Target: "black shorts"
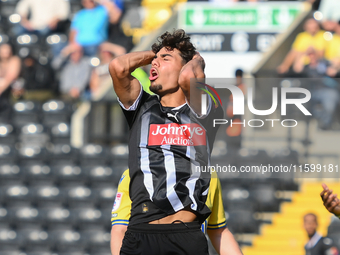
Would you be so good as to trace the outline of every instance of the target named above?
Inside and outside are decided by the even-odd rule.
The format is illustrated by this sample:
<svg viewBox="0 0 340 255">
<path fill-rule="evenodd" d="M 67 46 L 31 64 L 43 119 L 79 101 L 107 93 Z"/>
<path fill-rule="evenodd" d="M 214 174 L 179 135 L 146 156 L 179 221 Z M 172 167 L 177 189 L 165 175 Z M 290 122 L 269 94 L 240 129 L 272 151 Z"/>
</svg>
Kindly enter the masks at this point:
<svg viewBox="0 0 340 255">
<path fill-rule="evenodd" d="M 140 224 L 133 226 L 129 226 L 125 234 L 121 248 L 120 255 L 188 255 L 208 255 L 208 249 L 207 240 L 204 234 L 201 230 L 201 225 L 197 222 L 192 222 L 188 223 L 160 224 Z"/>
</svg>

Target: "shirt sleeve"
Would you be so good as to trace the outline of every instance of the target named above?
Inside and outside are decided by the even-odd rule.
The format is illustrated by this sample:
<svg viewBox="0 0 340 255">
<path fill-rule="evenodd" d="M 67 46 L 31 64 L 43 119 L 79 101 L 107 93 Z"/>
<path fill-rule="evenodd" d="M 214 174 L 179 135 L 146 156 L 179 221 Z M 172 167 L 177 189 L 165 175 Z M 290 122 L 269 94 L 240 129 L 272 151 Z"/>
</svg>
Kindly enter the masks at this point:
<svg viewBox="0 0 340 255">
<path fill-rule="evenodd" d="M 130 183 L 129 170 L 126 170 L 122 175 L 120 180 L 119 183 L 115 200 L 112 210 L 111 217 L 111 224 L 112 226 L 117 225 L 128 225 L 131 212 L 131 201 L 129 195 L 129 185 Z"/>
<path fill-rule="evenodd" d="M 70 6 L 69 1 L 62 0 L 58 0 L 60 1 L 57 1 L 58 7 L 57 5 L 56 12 L 56 17 L 60 20 L 65 20 L 69 17 L 70 11 Z"/>
<path fill-rule="evenodd" d="M 212 176 L 211 182 L 215 182 L 217 184 L 215 184 L 213 204 L 211 211 L 211 214 L 208 221 L 207 229 L 211 229 L 212 230 L 226 227 L 227 225 L 225 214 L 222 197 L 221 190 L 221 186 L 220 181 L 217 176 Z M 211 186 L 210 188 L 214 188 L 214 187 Z"/>
<path fill-rule="evenodd" d="M 16 7 L 16 11 L 19 15 L 24 16 L 27 18 L 27 17 L 29 10 L 29 1 L 27 0 L 21 0 L 17 5 Z"/>
<path fill-rule="evenodd" d="M 130 128 L 131 128 L 135 120 L 137 113 L 141 107 L 147 100 L 151 95 L 143 91 L 142 84 L 141 86 L 141 90 L 139 95 L 135 101 L 129 108 L 125 108 L 123 104 L 119 101 L 119 98 L 117 99 L 123 111 L 125 117 L 127 121 Z"/>
<path fill-rule="evenodd" d="M 122 109 L 126 111 L 135 111 L 137 108 L 141 100 L 143 93 L 143 88 L 141 84 L 139 85 L 141 85 L 141 89 L 139 94 L 137 98 L 133 104 L 128 108 L 125 107 L 117 97 L 117 99 Z"/>
<path fill-rule="evenodd" d="M 297 51 L 300 52 L 304 52 L 305 46 L 306 48 L 305 41 L 306 35 L 303 31 L 302 33 L 298 34 L 292 45 L 292 49 Z"/>
<path fill-rule="evenodd" d="M 81 21 L 79 21 L 80 19 L 80 12 L 77 12 L 74 16 L 71 23 L 71 29 L 76 30 L 77 30 L 77 29 L 79 25 L 78 23 Z"/>
<path fill-rule="evenodd" d="M 211 109 L 212 101 L 211 97 L 208 97 L 208 102 L 207 113 L 203 115 L 200 115 L 195 112 L 191 107 L 189 103 L 188 103 L 186 99 L 186 102 L 187 104 L 192 113 L 198 118 L 200 118 L 198 119 L 204 118 L 210 113 Z"/>
</svg>

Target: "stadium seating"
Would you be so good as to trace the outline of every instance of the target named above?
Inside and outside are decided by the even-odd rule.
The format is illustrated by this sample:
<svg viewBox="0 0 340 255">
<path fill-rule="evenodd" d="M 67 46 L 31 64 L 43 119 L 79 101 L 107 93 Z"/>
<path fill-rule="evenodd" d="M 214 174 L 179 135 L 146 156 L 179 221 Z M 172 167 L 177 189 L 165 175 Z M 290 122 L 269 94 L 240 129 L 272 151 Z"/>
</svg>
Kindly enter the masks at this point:
<svg viewBox="0 0 340 255">
<path fill-rule="evenodd" d="M 233 186 L 229 185 L 224 188 L 223 189 L 223 194 L 222 192 L 225 210 L 228 211 L 231 209 L 242 209 L 249 208 L 250 210 L 254 210 L 254 206 L 252 201 L 250 197 L 249 191 L 241 186 L 237 186 L 234 184 Z"/>
<path fill-rule="evenodd" d="M 258 185 L 253 185 L 249 188 L 249 192 L 251 195 L 251 200 L 255 202 L 256 206 L 256 211 L 263 212 L 275 212 L 279 211 L 280 200 L 278 200 L 275 196 L 275 189 L 273 185 L 271 184 L 256 184 Z"/>
<path fill-rule="evenodd" d="M 7 223 L 2 223 L 1 221 L 0 226 L 0 254 L 16 254 L 16 252 L 19 248 L 18 242 L 19 240 L 19 238 L 16 230 Z M 14 252 L 15 253 L 10 253 L 10 252 Z"/>
<path fill-rule="evenodd" d="M 104 184 L 91 185 L 91 190 L 93 190 L 95 198 L 95 201 L 99 204 L 103 205 L 106 204 L 110 206 L 112 206 L 112 201 L 114 201 L 116 194 L 116 187 L 118 184 L 118 180 L 115 181 L 117 182 L 113 182 Z M 114 183 L 115 183 L 117 184 L 115 185 Z"/>
<path fill-rule="evenodd" d="M 1 185 L 2 197 L 1 199 L 5 202 L 8 201 L 14 201 L 14 200 L 18 201 L 23 201 L 27 200 L 29 196 L 29 192 L 28 185 L 19 180 L 14 180 L 12 181 L 8 181 L 5 183 Z"/>
<path fill-rule="evenodd" d="M 12 123 L 19 128 L 26 124 L 31 123 L 36 123 L 40 121 L 39 117 L 41 110 L 41 106 L 39 102 L 38 102 L 27 100 L 23 101 L 20 101 L 14 104 L 13 110 Z"/>
<path fill-rule="evenodd" d="M 23 180 L 23 178 L 24 178 L 22 169 L 16 164 L 7 164 L 5 163 L 0 165 L 0 185 L 3 183 L 5 183 L 11 180 Z"/>
<path fill-rule="evenodd" d="M 68 143 L 70 139 L 70 126 L 66 123 L 68 122 L 57 122 L 49 127 L 48 132 L 50 136 L 52 144 L 53 143 Z"/>
<path fill-rule="evenodd" d="M 106 229 L 100 226 L 92 227 L 94 226 L 85 226 L 80 229 L 80 232 L 83 237 L 83 240 L 86 241 L 86 245 L 87 245 L 91 253 L 102 251 L 102 253 L 105 249 L 107 251 L 109 247 L 110 237 L 110 232 Z"/>
<path fill-rule="evenodd" d="M 20 168 L 21 169 L 24 176 L 25 180 L 29 181 L 36 180 L 51 180 L 52 177 L 51 170 L 50 166 L 46 164 L 42 161 L 40 160 L 36 160 L 38 161 L 22 161 L 21 164 L 22 164 Z"/>
<path fill-rule="evenodd" d="M 14 144 L 16 140 L 16 138 L 15 129 L 13 125 L 9 123 L 7 122 L 9 121 L 1 122 L 0 120 L 0 143 L 3 144 L 9 144 L 7 145 Z"/>
<path fill-rule="evenodd" d="M 69 224 L 72 222 L 71 219 L 71 214 L 69 208 L 64 205 L 60 202 L 55 202 L 51 203 L 47 202 L 42 202 L 44 203 L 39 203 L 38 207 L 37 207 L 42 216 L 42 221 L 40 222 L 46 226 L 52 226 L 56 225 Z"/>
<path fill-rule="evenodd" d="M 87 180 L 91 180 L 91 182 L 95 184 L 102 183 L 109 183 L 107 184 L 117 183 L 120 178 L 121 174 L 121 173 L 112 168 L 108 166 L 102 165 L 95 165 L 93 166 L 83 166 L 82 168 L 84 172 L 87 179 Z"/>
<path fill-rule="evenodd" d="M 85 182 L 85 177 L 82 168 L 80 168 L 77 164 L 76 166 L 73 162 L 61 161 L 62 162 L 53 161 L 55 162 L 50 164 L 52 173 L 54 177 L 54 179 L 60 183 L 65 184 L 74 181 L 82 182 L 81 181 Z"/>
<path fill-rule="evenodd" d="M 47 232 L 39 225 L 33 224 L 26 224 L 18 226 L 17 230 L 19 242 L 21 247 L 25 247 L 25 249 L 29 250 L 38 247 L 45 246 L 45 248 L 48 248 L 48 243 L 47 241 L 49 236 Z"/>
<path fill-rule="evenodd" d="M 8 210 L 4 205 L 0 204 L 0 224 L 3 223 L 9 222 L 8 221 L 9 217 L 8 212 Z"/>
<path fill-rule="evenodd" d="M 69 123 L 70 121 L 70 117 L 74 109 L 72 104 L 59 100 L 49 100 L 42 105 L 42 123 L 45 125 L 50 127 L 60 123 Z M 61 127 L 61 133 L 65 128 L 66 127 Z"/>
<path fill-rule="evenodd" d="M 98 144 L 87 144 L 80 149 L 80 155 L 79 159 L 81 164 L 84 165 L 94 165 L 107 164 L 109 161 L 108 155 L 108 151 L 106 147 Z"/>
<path fill-rule="evenodd" d="M 31 223 L 35 224 L 39 224 L 41 221 L 42 216 L 39 212 L 36 207 L 32 205 L 28 202 L 22 201 L 14 201 L 7 205 L 9 217 L 9 222 L 18 226 L 22 224 L 31 224 Z"/>
<path fill-rule="evenodd" d="M 1 144 L 0 145 L 0 165 L 6 164 L 10 164 L 16 162 L 17 156 L 17 152 L 14 146 L 13 145 Z"/>
<path fill-rule="evenodd" d="M 49 237 L 50 235 L 51 244 L 53 248 L 52 249 L 57 251 L 58 252 L 64 252 L 68 251 L 73 252 L 78 251 L 76 252 L 81 252 L 85 250 L 85 246 L 84 241 L 81 236 L 80 233 L 71 226 L 65 225 L 57 225 L 59 226 L 54 226 L 52 230 L 48 228 Z"/>
<path fill-rule="evenodd" d="M 77 149 L 72 147 L 69 143 L 65 143 L 49 144 L 47 148 L 47 149 L 49 153 L 50 161 L 49 159 L 50 164 L 57 164 L 61 162 L 72 162 L 77 163 L 78 157 L 78 151 Z"/>
<path fill-rule="evenodd" d="M 229 210 L 227 214 L 228 218 L 227 216 L 228 227 L 232 233 L 236 234 L 237 233 L 258 233 L 259 229 L 259 223 L 254 217 L 254 211 L 249 210 L 244 208 L 244 209 Z"/>
<path fill-rule="evenodd" d="M 19 249 L 17 249 L 10 247 L 8 247 L 8 249 L 0 251 L 0 255 L 21 255 L 22 253 L 23 252 Z"/>
</svg>

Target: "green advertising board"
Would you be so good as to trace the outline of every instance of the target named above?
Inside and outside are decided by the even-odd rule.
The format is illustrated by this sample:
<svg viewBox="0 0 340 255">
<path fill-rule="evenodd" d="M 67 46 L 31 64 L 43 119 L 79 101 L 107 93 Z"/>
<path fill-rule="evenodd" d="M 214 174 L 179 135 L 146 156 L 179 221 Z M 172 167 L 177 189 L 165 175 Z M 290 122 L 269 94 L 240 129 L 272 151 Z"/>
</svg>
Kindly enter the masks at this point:
<svg viewBox="0 0 340 255">
<path fill-rule="evenodd" d="M 189 32 L 229 32 L 241 30 L 248 31 L 279 32 L 289 26 L 293 21 L 306 7 L 304 3 L 298 2 L 255 3 L 218 4 L 197 2 L 190 2 L 181 6 L 179 10 L 179 26 Z"/>
</svg>

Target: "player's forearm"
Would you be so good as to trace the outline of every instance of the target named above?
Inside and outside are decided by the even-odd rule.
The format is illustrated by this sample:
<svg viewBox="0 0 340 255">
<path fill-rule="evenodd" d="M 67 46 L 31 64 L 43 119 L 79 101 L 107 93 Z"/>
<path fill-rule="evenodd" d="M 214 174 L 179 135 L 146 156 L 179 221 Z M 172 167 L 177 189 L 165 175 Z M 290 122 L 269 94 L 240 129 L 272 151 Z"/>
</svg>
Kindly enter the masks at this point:
<svg viewBox="0 0 340 255">
<path fill-rule="evenodd" d="M 156 54 L 151 51 L 143 51 L 141 52 L 134 52 L 123 55 L 118 57 L 111 61 L 110 66 L 110 71 L 111 75 L 115 75 L 118 79 L 123 79 L 129 77 L 131 74 L 136 68 L 150 64 Z"/>
<path fill-rule="evenodd" d="M 126 231 L 127 230 L 127 226 L 123 225 L 114 225 L 111 230 L 111 239 L 110 243 L 111 253 L 113 255 L 119 255 L 122 244 L 123 239 Z"/>
<path fill-rule="evenodd" d="M 218 254 L 223 255 L 242 255 L 242 253 L 240 249 L 238 244 L 234 238 L 233 234 L 230 232 L 228 228 L 222 228 L 220 229 L 212 230 L 208 230 L 208 234 L 211 241 Z"/>
<path fill-rule="evenodd" d="M 179 77 L 178 82 L 190 106 L 197 114 L 201 115 L 201 96 L 202 90 L 198 89 L 198 87 L 202 87 L 205 81 L 205 75 L 204 73 L 205 63 L 202 57 L 198 53 L 194 58 L 185 65 L 182 69 Z M 200 84 L 196 83 L 199 82 Z"/>
<path fill-rule="evenodd" d="M 201 56 L 199 56 L 187 63 L 182 69 L 179 77 L 179 81 L 178 81 L 181 88 L 186 95 L 188 97 L 189 97 L 190 89 L 190 80 L 193 79 L 204 79 L 205 77 L 204 70 L 205 66 L 205 62 Z"/>
<path fill-rule="evenodd" d="M 133 104 L 137 98 L 140 92 L 141 88 L 140 83 L 130 74 L 138 67 L 150 64 L 155 55 L 152 51 L 145 51 L 141 52 L 135 52 L 126 54 L 118 57 L 111 61 L 109 68 L 110 74 L 112 78 L 113 82 L 114 89 L 121 103 L 127 108 Z"/>
</svg>

